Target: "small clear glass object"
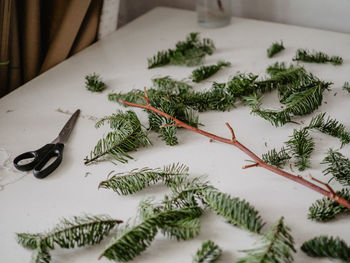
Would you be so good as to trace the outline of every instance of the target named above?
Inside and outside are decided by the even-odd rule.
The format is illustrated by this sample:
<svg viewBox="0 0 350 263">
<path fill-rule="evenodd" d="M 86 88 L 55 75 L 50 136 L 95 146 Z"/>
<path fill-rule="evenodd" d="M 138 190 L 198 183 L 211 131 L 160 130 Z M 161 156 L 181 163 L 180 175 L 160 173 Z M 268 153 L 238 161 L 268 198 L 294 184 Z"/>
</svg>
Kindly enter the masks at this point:
<svg viewBox="0 0 350 263">
<path fill-rule="evenodd" d="M 225 26 L 229 24 L 231 20 L 231 0 L 197 0 L 197 4 L 196 6 L 198 19 L 198 23 L 202 26 L 208 28 L 214 28 L 221 27 Z"/>
</svg>

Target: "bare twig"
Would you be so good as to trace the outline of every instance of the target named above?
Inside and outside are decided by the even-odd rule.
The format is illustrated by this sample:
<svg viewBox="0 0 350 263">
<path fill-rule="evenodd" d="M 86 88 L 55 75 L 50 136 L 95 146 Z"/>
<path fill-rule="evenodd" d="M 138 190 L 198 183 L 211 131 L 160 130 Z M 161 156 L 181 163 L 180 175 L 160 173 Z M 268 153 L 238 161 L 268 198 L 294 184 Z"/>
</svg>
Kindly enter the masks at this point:
<svg viewBox="0 0 350 263">
<path fill-rule="evenodd" d="M 142 108 L 156 113 L 162 116 L 172 120 L 179 126 L 192 131 L 198 133 L 211 139 L 217 141 L 232 145 L 236 147 L 248 155 L 251 159 L 255 161 L 254 166 L 258 166 L 269 170 L 274 173 L 296 182 L 305 186 L 337 202 L 341 205 L 350 209 L 350 202 L 342 197 L 336 194 L 332 191 L 324 184 L 328 189 L 324 189 L 305 179 L 300 176 L 294 175 L 269 164 L 265 162 L 254 153 L 242 144 L 234 137 L 234 140 L 221 137 L 192 126 L 179 120 L 172 116 L 150 105 L 146 92 L 145 98 L 147 105 L 138 104 L 120 100 L 122 104 L 133 107 Z M 231 127 L 228 125 L 229 129 Z"/>
</svg>

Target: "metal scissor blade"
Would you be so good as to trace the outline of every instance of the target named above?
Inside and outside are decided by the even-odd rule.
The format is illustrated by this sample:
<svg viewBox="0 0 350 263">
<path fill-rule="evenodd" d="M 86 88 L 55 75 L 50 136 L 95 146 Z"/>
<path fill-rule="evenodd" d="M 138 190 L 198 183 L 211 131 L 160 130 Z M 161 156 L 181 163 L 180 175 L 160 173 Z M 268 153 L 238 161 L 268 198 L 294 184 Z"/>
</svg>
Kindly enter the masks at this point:
<svg viewBox="0 0 350 263">
<path fill-rule="evenodd" d="M 78 117 L 80 113 L 80 109 L 79 109 L 75 111 L 75 112 L 67 122 L 61 131 L 58 136 L 52 143 L 65 143 L 69 137 Z"/>
</svg>

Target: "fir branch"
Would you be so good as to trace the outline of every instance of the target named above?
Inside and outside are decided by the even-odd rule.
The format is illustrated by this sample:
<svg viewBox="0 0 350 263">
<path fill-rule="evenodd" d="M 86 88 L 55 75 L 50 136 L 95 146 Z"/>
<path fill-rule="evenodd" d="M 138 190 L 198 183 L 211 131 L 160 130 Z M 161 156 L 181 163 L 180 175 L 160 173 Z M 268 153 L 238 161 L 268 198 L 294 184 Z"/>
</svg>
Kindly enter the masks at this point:
<svg viewBox="0 0 350 263">
<path fill-rule="evenodd" d="M 197 83 L 210 77 L 216 73 L 223 67 L 225 66 L 226 67 L 231 65 L 231 63 L 230 62 L 220 61 L 216 64 L 207 66 L 202 66 L 197 69 L 194 70 L 193 69 L 191 78 L 193 82 L 197 82 Z"/>
<path fill-rule="evenodd" d="M 325 222 L 333 219 L 339 214 L 346 213 L 350 212 L 350 209 L 340 205 L 340 204 L 333 200 L 327 197 L 324 197 L 324 198 L 317 200 L 309 207 L 309 211 L 308 218 L 317 221 L 321 222 Z M 337 195 L 349 201 L 350 201 L 350 189 L 343 189 L 341 190 L 336 192 Z"/>
<path fill-rule="evenodd" d="M 32 257 L 31 262 L 34 263 L 49 263 L 51 260 L 51 256 L 47 248 L 42 246 L 40 246 L 32 253 Z"/>
<path fill-rule="evenodd" d="M 170 185 L 174 182 L 173 177 L 188 177 L 188 167 L 182 164 L 170 164 L 172 165 L 164 166 L 161 170 L 160 168 L 150 169 L 151 168 L 136 169 L 129 172 L 123 173 L 119 173 L 113 174 L 113 176 L 99 184 L 99 188 L 111 189 L 120 195 L 126 195 L 133 194 L 159 181 L 163 181 L 166 185 Z"/>
<path fill-rule="evenodd" d="M 114 131 L 110 132 L 104 137 L 98 141 L 96 145 L 89 155 L 85 157 L 85 165 L 103 159 L 113 158 L 117 161 L 124 163 L 128 161 L 128 159 L 133 159 L 127 152 L 135 151 L 141 146 L 145 147 L 151 144 L 151 143 L 146 134 L 142 129 L 141 124 L 136 114 L 132 111 L 128 111 L 125 113 L 119 112 L 118 114 L 103 118 L 103 119 L 96 124 L 98 127 L 107 121 L 109 122 Z"/>
<path fill-rule="evenodd" d="M 262 160 L 265 162 L 275 166 L 279 168 L 283 168 L 285 165 L 287 161 L 291 159 L 291 157 L 286 151 L 283 146 L 279 152 L 278 152 L 274 149 L 270 150 L 266 153 L 262 155 Z"/>
<path fill-rule="evenodd" d="M 345 82 L 342 88 L 344 90 L 348 92 L 349 94 L 350 92 L 350 83 L 349 82 Z"/>
<path fill-rule="evenodd" d="M 166 236 L 170 238 L 173 238 L 179 241 L 180 240 L 186 240 L 191 239 L 199 235 L 200 229 L 200 220 L 197 218 L 192 218 L 188 217 L 181 220 L 176 221 L 172 221 L 164 224 L 161 228 L 161 232 Z"/>
<path fill-rule="evenodd" d="M 260 247 L 244 251 L 248 254 L 245 257 L 238 260 L 237 263 L 259 263 L 289 263 L 293 261 L 293 252 L 297 252 L 294 247 L 294 242 L 293 238 L 290 233 L 290 228 L 284 223 L 283 216 L 278 222 L 269 229 L 266 233 L 261 236 L 260 242 L 262 243 Z"/>
<path fill-rule="evenodd" d="M 203 192 L 204 196 L 204 199 L 209 208 L 219 215 L 223 216 L 229 223 L 250 231 L 254 233 L 259 233 L 264 225 L 263 221 L 260 216 L 258 211 L 250 204 L 246 201 L 238 198 L 232 198 L 227 194 L 220 192 L 214 188 L 208 188 Z"/>
<path fill-rule="evenodd" d="M 293 134 L 290 140 L 286 142 L 288 149 L 297 160 L 296 164 L 299 168 L 299 171 L 302 171 L 310 167 L 310 156 L 312 152 L 314 149 L 314 143 L 312 137 L 309 136 L 308 131 L 304 129 L 298 130 L 294 129 Z"/>
<path fill-rule="evenodd" d="M 216 262 L 219 258 L 221 256 L 222 252 L 221 248 L 212 241 L 210 240 L 203 242 L 201 247 L 198 251 L 197 249 L 196 255 L 193 258 L 192 263 L 212 263 Z"/>
<path fill-rule="evenodd" d="M 334 65 L 340 65 L 343 63 L 343 59 L 341 57 L 337 56 L 330 56 L 325 53 L 315 51 L 311 52 L 305 49 L 298 49 L 294 58 L 292 59 L 295 61 L 313 62 L 316 63 L 325 63 L 330 62 Z"/>
<path fill-rule="evenodd" d="M 192 66 L 199 65 L 203 60 L 206 54 L 211 55 L 215 49 L 214 42 L 210 39 L 204 38 L 202 41 L 199 37 L 199 33 L 191 33 L 187 36 L 185 41 L 180 41 L 176 43 L 176 49 L 169 49 L 165 51 L 160 51 L 155 55 L 151 58 L 148 59 L 148 69 L 152 68 L 166 65 L 167 64 Z"/>
<path fill-rule="evenodd" d="M 152 82 L 155 88 L 159 89 L 157 90 L 162 90 L 170 94 L 178 94 L 187 92 L 193 89 L 193 87 L 189 84 L 185 83 L 187 82 L 179 81 L 175 80 L 168 76 L 165 77 L 152 79 Z"/>
<path fill-rule="evenodd" d="M 309 240 L 303 243 L 301 250 L 311 257 L 323 257 L 339 259 L 349 263 L 350 260 L 350 247 L 342 240 L 338 237 L 334 238 L 335 237 L 320 236 Z"/>
<path fill-rule="evenodd" d="M 93 92 L 102 92 L 106 87 L 105 83 L 102 80 L 101 76 L 95 73 L 91 74 L 90 74 L 86 76 L 85 77 L 85 85 L 87 89 Z"/>
<path fill-rule="evenodd" d="M 340 152 L 329 149 L 327 155 L 324 159 L 322 163 L 323 164 L 327 164 L 328 166 L 323 172 L 325 175 L 330 174 L 333 176 L 331 180 L 334 179 L 338 181 L 341 184 L 345 186 L 350 186 L 350 160 L 340 153 Z"/>
<path fill-rule="evenodd" d="M 334 137 L 339 138 L 342 144 L 342 147 L 350 142 L 350 132 L 349 132 L 345 130 L 345 126 L 335 119 L 331 119 L 329 116 L 326 120 L 325 118 L 325 114 L 327 113 L 322 113 L 318 115 L 313 117 L 310 122 L 306 129 L 316 129 L 326 134 Z"/>
<path fill-rule="evenodd" d="M 285 49 L 282 41 L 280 42 L 273 42 L 271 46 L 267 49 L 267 55 L 270 59 L 271 58 L 276 54 Z"/>
</svg>

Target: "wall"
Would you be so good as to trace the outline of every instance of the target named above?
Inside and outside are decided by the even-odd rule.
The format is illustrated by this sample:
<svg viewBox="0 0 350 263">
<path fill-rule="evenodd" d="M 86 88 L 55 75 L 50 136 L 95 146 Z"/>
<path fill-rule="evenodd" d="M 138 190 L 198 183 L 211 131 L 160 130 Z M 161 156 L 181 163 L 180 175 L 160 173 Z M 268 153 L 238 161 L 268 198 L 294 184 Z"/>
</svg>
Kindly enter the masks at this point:
<svg viewBox="0 0 350 263">
<path fill-rule="evenodd" d="M 350 0 L 232 0 L 233 5 L 232 7 L 233 15 L 236 16 L 283 23 L 329 30 L 347 33 L 350 33 Z M 195 9 L 196 0 L 121 0 L 120 6 L 119 27 L 141 15 L 153 8 L 157 6 L 164 6 L 173 7 L 191 10 Z"/>
</svg>

